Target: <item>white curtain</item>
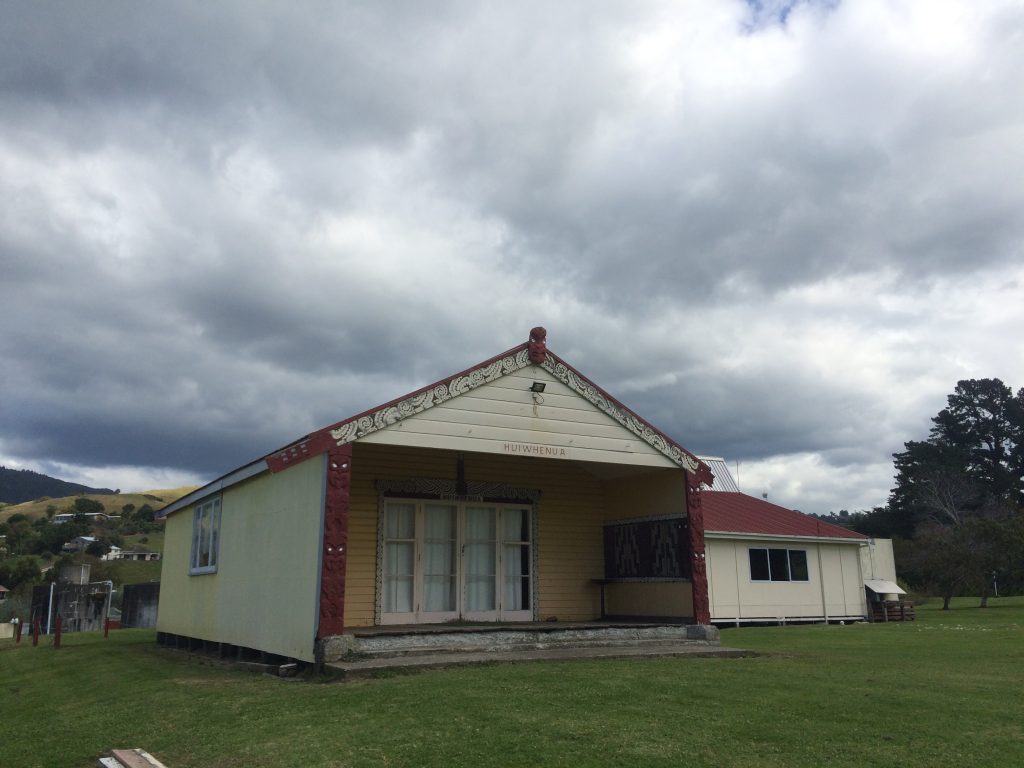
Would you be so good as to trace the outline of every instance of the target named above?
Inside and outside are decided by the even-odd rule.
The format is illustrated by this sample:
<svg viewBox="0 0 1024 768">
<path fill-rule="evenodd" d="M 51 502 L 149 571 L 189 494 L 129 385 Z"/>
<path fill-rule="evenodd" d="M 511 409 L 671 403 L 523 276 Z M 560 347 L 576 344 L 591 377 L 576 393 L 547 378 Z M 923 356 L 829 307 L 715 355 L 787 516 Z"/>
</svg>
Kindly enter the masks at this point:
<svg viewBox="0 0 1024 768">
<path fill-rule="evenodd" d="M 388 504 L 385 513 L 385 552 L 383 598 L 383 611 L 389 613 L 401 612 L 406 613 L 413 611 L 413 595 L 415 548 L 415 504 Z"/>
<path fill-rule="evenodd" d="M 492 507 L 471 507 L 467 506 L 465 510 L 463 567 L 465 576 L 464 595 L 466 611 L 492 611 L 496 609 L 496 509 Z"/>
<path fill-rule="evenodd" d="M 455 506 L 439 505 L 426 505 L 424 512 L 424 542 L 423 565 L 424 583 L 423 610 L 430 612 L 451 612 L 456 610 L 455 601 L 455 582 L 456 510 Z"/>
<path fill-rule="evenodd" d="M 397 612 L 413 612 L 413 586 L 414 542 L 388 542 L 385 547 L 384 601 L 383 610 L 390 613 Z"/>
<path fill-rule="evenodd" d="M 529 601 L 529 513 L 527 509 L 503 509 L 502 518 L 503 544 L 502 549 L 502 590 L 503 594 L 502 607 L 504 611 L 528 610 L 530 606 Z"/>
</svg>

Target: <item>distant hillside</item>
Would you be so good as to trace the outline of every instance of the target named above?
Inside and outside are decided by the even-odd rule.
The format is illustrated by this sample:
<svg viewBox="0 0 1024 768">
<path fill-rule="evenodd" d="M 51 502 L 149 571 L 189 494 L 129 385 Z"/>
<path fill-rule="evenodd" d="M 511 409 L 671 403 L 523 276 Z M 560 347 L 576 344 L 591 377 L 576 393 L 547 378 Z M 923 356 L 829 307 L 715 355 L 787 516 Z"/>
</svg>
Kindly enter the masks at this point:
<svg viewBox="0 0 1024 768">
<path fill-rule="evenodd" d="M 109 488 L 93 488 L 83 485 L 62 480 L 29 470 L 21 469 L 11 469 L 0 466 L 0 502 L 15 504 L 38 499 L 42 497 L 62 497 L 80 494 L 98 494 L 109 495 L 115 492 Z"/>
<path fill-rule="evenodd" d="M 196 486 L 189 486 L 180 488 L 152 490 L 138 493 L 104 494 L 86 494 L 86 497 L 101 503 L 109 514 L 120 514 L 123 507 L 129 503 L 137 509 L 146 504 L 157 510 L 195 490 Z M 53 506 L 57 511 L 72 505 L 79 494 L 69 496 L 39 499 L 16 505 L 7 506 L 0 509 L 0 522 L 5 521 L 15 514 L 23 514 L 32 519 L 45 516 L 47 507 Z"/>
</svg>

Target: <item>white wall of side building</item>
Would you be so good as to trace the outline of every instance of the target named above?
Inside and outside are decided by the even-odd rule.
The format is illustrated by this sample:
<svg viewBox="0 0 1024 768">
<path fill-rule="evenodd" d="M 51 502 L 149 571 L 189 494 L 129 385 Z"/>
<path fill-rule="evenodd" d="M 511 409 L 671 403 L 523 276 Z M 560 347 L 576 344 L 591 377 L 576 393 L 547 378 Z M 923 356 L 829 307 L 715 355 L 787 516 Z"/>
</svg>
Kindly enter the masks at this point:
<svg viewBox="0 0 1024 768">
<path fill-rule="evenodd" d="M 868 544 L 860 549 L 861 566 L 865 579 L 876 579 L 896 582 L 897 578 L 893 550 L 892 539 L 869 539 Z"/>
<path fill-rule="evenodd" d="M 752 621 L 844 619 L 864 616 L 866 612 L 865 597 L 859 542 L 837 543 L 809 540 L 773 540 L 761 538 L 715 537 L 708 535 L 706 542 L 706 554 L 711 620 L 717 623 Z M 754 581 L 750 575 L 749 548 L 767 548 L 803 549 L 807 555 L 808 581 Z"/>
</svg>

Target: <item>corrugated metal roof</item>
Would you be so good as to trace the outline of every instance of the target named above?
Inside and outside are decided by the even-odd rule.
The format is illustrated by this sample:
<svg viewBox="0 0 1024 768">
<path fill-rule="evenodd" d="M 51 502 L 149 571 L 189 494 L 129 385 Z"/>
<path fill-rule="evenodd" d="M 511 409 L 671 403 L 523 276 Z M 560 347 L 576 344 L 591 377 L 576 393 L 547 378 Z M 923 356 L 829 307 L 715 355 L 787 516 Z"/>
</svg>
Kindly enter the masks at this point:
<svg viewBox="0 0 1024 768">
<path fill-rule="evenodd" d="M 815 537 L 867 540 L 866 536 L 801 513 L 737 492 L 723 492 L 702 493 L 702 504 L 705 531 L 709 533 L 745 533 L 763 535 Z M 716 470 L 712 463 L 712 471 Z"/>
<path fill-rule="evenodd" d="M 723 457 L 718 457 L 698 456 L 697 458 L 708 466 L 711 470 L 715 478 L 712 486 L 709 487 L 702 484 L 702 490 L 733 492 L 740 492 L 738 485 L 729 470 L 727 463 Z"/>
</svg>

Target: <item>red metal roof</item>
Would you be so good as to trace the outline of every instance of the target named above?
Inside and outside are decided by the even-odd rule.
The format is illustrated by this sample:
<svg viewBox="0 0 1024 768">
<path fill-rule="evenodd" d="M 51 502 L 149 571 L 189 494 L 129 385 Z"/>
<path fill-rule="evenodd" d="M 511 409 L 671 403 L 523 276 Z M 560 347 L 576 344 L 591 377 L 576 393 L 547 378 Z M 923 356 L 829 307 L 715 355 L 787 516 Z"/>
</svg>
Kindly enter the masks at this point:
<svg viewBox="0 0 1024 768">
<path fill-rule="evenodd" d="M 742 493 L 707 491 L 701 493 L 705 532 L 742 533 L 764 535 L 818 537 L 853 539 L 868 539 L 864 535 L 818 519 Z"/>
</svg>

